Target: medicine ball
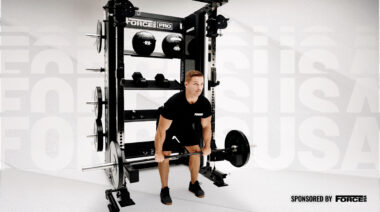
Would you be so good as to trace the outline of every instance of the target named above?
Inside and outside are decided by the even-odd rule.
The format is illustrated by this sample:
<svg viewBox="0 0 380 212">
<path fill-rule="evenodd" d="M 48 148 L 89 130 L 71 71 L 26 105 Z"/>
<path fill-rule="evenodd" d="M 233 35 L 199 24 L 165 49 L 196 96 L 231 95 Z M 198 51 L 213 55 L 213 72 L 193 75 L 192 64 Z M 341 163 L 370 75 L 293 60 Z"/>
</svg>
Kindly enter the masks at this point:
<svg viewBox="0 0 380 212">
<path fill-rule="evenodd" d="M 183 39 L 181 35 L 170 34 L 172 35 L 168 35 L 163 39 L 162 44 L 162 49 L 165 55 L 169 57 L 180 57 L 182 52 L 182 45 Z"/>
<path fill-rule="evenodd" d="M 155 39 L 154 35 L 149 32 L 144 31 L 140 31 L 135 34 L 132 40 L 132 44 L 134 51 L 138 54 L 147 56 L 151 54 L 154 51 L 155 47 L 156 39 Z"/>
</svg>

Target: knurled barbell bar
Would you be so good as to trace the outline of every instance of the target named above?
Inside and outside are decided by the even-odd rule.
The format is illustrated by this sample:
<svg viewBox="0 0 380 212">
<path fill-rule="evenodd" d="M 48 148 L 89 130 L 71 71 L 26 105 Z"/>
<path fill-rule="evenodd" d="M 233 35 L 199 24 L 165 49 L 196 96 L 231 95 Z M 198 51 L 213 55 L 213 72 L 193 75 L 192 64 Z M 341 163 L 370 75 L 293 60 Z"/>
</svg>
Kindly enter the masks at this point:
<svg viewBox="0 0 380 212">
<path fill-rule="evenodd" d="M 82 171 L 84 171 L 96 169 L 102 169 L 107 168 L 118 165 L 118 162 L 114 162 L 110 163 L 106 163 L 98 165 L 85 167 L 82 168 Z M 169 159 L 185 157 L 195 155 L 199 155 L 203 153 L 201 152 L 192 152 L 194 153 L 189 153 L 173 154 L 169 156 L 165 156 L 165 159 Z M 128 165 L 129 165 L 146 162 L 152 162 L 156 159 L 154 158 L 147 158 L 145 159 L 134 160 L 128 161 L 124 161 L 123 164 Z M 220 152 L 233 151 L 231 152 L 237 151 L 238 146 L 232 146 L 231 148 L 227 149 L 218 149 L 210 151 L 213 153 Z"/>
</svg>

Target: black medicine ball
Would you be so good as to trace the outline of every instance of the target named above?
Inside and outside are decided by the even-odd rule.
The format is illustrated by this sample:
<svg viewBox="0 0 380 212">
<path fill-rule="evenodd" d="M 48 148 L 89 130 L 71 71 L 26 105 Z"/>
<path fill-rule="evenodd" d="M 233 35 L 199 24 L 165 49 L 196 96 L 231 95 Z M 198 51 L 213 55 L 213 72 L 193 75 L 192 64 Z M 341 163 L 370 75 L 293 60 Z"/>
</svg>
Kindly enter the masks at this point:
<svg viewBox="0 0 380 212">
<path fill-rule="evenodd" d="M 140 31 L 135 34 L 132 40 L 132 44 L 134 51 L 138 54 L 147 56 L 151 54 L 154 51 L 155 47 L 156 40 L 154 36 L 149 32 L 144 31 Z"/>
<path fill-rule="evenodd" d="M 180 57 L 182 52 L 182 45 L 183 39 L 181 35 L 170 34 L 172 35 L 168 35 L 163 39 L 162 44 L 162 49 L 165 55 L 169 57 Z"/>
</svg>

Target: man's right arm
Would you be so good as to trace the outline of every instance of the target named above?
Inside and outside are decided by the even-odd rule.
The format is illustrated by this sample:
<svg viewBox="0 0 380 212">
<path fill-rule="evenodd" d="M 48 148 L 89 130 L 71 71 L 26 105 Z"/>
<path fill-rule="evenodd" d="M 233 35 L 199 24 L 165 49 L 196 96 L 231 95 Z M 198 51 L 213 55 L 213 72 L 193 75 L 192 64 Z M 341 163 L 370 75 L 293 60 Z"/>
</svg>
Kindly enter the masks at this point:
<svg viewBox="0 0 380 212">
<path fill-rule="evenodd" d="M 172 122 L 172 120 L 164 118 L 161 114 L 159 120 L 159 121 L 155 137 L 155 156 L 156 162 L 161 162 L 164 160 L 164 156 L 162 152 L 163 143 L 164 143 L 166 135 L 166 130 L 169 129 L 170 126 Z"/>
</svg>

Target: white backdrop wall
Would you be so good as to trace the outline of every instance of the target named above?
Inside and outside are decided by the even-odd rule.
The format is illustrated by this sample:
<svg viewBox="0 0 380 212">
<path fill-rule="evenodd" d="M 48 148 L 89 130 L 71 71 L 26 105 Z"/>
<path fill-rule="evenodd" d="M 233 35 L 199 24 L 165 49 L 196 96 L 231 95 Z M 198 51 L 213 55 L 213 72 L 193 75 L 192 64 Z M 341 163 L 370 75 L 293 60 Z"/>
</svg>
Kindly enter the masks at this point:
<svg viewBox="0 0 380 212">
<path fill-rule="evenodd" d="M 312 171 L 373 177 L 379 177 L 379 90 L 378 51 L 378 1 L 329 0 L 270 0 L 264 1 L 232 0 L 220 9 L 220 13 L 230 18 L 229 26 L 217 42 L 217 70 L 221 85 L 216 88 L 217 117 L 216 126 L 217 144 L 222 148 L 225 134 L 231 129 L 240 129 L 248 135 L 250 141 L 258 146 L 253 150 L 252 159 L 246 169 L 257 167 L 273 170 L 289 170 Z M 97 182 L 104 182 L 92 173 L 79 173 L 80 166 L 102 162 L 103 153 L 95 153 L 91 139 L 86 138 L 86 134 L 92 134 L 94 115 L 91 107 L 84 103 L 91 100 L 95 85 L 104 85 L 103 74 L 86 72 L 85 68 L 102 67 L 103 55 L 96 53 L 93 39 L 83 36 L 87 33 L 95 33 L 96 21 L 104 16 L 102 8 L 107 1 L 41 0 L 1 0 L 1 53 L 0 86 L 1 93 L 0 112 L 1 139 L 0 148 L 1 165 L 66 177 Z M 135 59 L 126 56 L 126 76 L 130 77 L 134 71 L 141 71 L 146 78 L 152 79 L 159 71 L 170 79 L 179 79 L 179 60 Z M 202 3 L 191 1 L 162 0 L 158 1 L 136 0 L 132 2 L 142 11 L 175 16 L 184 17 L 201 7 Z M 162 104 L 173 92 L 135 92 L 126 93 L 126 109 L 153 109 Z M 126 125 L 127 142 L 152 140 L 154 136 L 154 122 Z M 156 50 L 161 51 L 160 43 L 165 34 L 155 33 L 158 43 Z M 134 33 L 126 32 L 126 48 L 131 48 L 130 40 Z"/>
</svg>

